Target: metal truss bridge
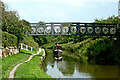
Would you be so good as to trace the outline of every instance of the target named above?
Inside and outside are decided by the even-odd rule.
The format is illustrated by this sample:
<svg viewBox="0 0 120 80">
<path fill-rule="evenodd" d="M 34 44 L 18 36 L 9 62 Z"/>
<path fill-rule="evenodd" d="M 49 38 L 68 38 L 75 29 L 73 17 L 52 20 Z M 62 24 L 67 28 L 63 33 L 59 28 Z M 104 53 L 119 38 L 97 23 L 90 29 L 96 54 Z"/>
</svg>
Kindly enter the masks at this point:
<svg viewBox="0 0 120 80">
<path fill-rule="evenodd" d="M 30 36 L 34 36 L 45 35 L 87 35 L 102 36 L 115 36 L 117 31 L 117 24 L 103 23 L 88 23 L 72 22 L 67 22 L 69 23 L 65 22 L 53 22 L 49 23 L 42 23 L 44 24 L 36 23 L 30 23 L 31 27 L 31 31 L 27 34 Z"/>
</svg>

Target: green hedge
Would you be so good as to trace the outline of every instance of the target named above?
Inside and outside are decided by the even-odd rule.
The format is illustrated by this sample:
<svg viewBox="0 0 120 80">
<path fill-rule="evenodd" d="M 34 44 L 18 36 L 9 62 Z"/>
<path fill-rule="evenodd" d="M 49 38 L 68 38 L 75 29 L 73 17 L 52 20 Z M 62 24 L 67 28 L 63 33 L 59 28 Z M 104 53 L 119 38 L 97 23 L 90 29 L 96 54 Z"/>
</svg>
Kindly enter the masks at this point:
<svg viewBox="0 0 120 80">
<path fill-rule="evenodd" d="M 17 46 L 17 37 L 14 35 L 7 32 L 2 32 L 2 46 L 5 47 L 13 46 L 13 47 Z"/>
</svg>

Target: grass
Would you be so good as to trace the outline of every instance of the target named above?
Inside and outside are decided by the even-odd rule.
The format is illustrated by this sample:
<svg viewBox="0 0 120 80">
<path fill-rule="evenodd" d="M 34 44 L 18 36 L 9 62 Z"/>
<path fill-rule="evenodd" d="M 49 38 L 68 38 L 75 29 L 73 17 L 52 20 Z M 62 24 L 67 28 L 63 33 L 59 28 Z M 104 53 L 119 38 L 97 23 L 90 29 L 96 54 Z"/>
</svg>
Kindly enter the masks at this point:
<svg viewBox="0 0 120 80">
<path fill-rule="evenodd" d="M 22 62 L 28 59 L 30 55 L 28 54 L 17 53 L 16 55 L 9 56 L 5 58 L 2 58 L 2 78 L 8 78 L 9 76 L 10 71 L 14 68 L 14 66 L 18 65 L 17 64 Z"/>
<path fill-rule="evenodd" d="M 80 42 L 74 43 L 73 41 L 66 43 L 59 44 L 61 47 L 62 45 L 62 50 L 67 50 L 73 52 L 74 51 L 75 52 L 82 46 L 87 43 L 89 43 L 90 40 L 91 42 L 91 38 L 89 38 Z M 49 43 L 42 46 L 47 49 L 52 49 L 53 45 L 54 47 L 56 42 L 51 42 L 53 43 Z"/>
<path fill-rule="evenodd" d="M 49 76 L 41 69 L 42 59 L 41 61 L 40 56 L 34 56 L 29 62 L 25 63 L 18 67 L 18 69 L 17 69 L 15 74 L 15 78 L 53 78 Z"/>
<path fill-rule="evenodd" d="M 21 53 L 33 54 L 37 54 L 37 51 L 26 51 L 28 50 L 21 49 Z"/>
<path fill-rule="evenodd" d="M 56 42 L 53 42 L 45 44 L 42 46 L 44 49 L 47 49 L 51 48 L 52 50 L 52 46 L 54 46 Z"/>
<path fill-rule="evenodd" d="M 74 47 L 75 51 L 71 54 L 67 54 L 70 52 L 64 52 L 63 50 L 63 56 L 70 57 L 76 59 L 77 60 L 81 60 L 83 63 L 87 63 L 86 62 L 88 58 L 89 57 L 85 56 L 87 52 L 87 51 L 90 46 L 94 41 L 91 39 L 88 39 L 84 40 L 81 42 L 75 44 L 71 44 L 75 46 Z M 65 45 L 65 44 L 64 43 L 64 45 Z M 66 43 L 66 45 L 67 45 L 67 44 Z"/>
<path fill-rule="evenodd" d="M 0 80 L 2 79 L 2 58 L 0 56 Z"/>
<path fill-rule="evenodd" d="M 78 43 L 71 42 L 60 44 L 59 45 L 63 47 L 61 48 L 65 51 L 63 51 L 63 56 L 69 57 L 74 59 L 77 60 L 81 60 L 82 62 L 86 62 L 88 58 L 88 57 L 85 56 L 86 52 L 87 54 L 87 49 L 88 49 L 91 43 L 93 43 L 93 42 L 92 38 L 87 38 L 89 39 L 86 39 L 80 42 L 76 42 Z M 51 43 L 43 45 L 43 46 L 47 46 L 45 47 L 49 49 L 49 48 L 53 46 L 54 46 L 55 41 L 54 43 L 53 41 L 53 43 Z M 72 53 L 71 54 L 71 52 L 72 52 Z M 69 53 L 70 53 L 70 54 L 69 55 Z"/>
<path fill-rule="evenodd" d="M 36 54 L 38 52 L 36 51 L 28 51 L 21 49 L 21 53 L 17 53 L 16 55 L 9 56 L 5 58 L 2 58 L 2 78 L 8 78 L 9 76 L 10 71 L 19 63 L 23 62 L 29 58 L 31 54 L 34 54 L 32 53 Z M 43 52 L 38 55 L 40 57 L 43 53 Z"/>
<path fill-rule="evenodd" d="M 29 62 L 25 63 L 18 67 L 15 74 L 15 78 L 53 78 L 49 76 L 40 68 L 40 67 L 42 63 L 42 59 L 41 61 L 40 56 L 44 53 L 42 52 L 40 53 L 39 54 L 39 55 L 33 57 Z M 34 54 L 38 53 L 35 51 L 27 51 L 22 49 L 21 51 L 22 52 L 15 55 L 9 56 L 5 58 L 2 59 L 2 78 L 8 78 L 9 76 L 10 71 L 19 63 L 23 62 L 29 58 L 31 54 L 36 53 Z"/>
</svg>

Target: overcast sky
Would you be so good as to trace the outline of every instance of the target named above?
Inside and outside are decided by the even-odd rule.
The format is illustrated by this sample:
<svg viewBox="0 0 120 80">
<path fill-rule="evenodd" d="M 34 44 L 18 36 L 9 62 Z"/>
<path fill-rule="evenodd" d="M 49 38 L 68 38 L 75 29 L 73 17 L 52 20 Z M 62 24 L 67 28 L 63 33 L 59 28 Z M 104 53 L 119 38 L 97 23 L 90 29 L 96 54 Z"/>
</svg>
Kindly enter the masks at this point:
<svg viewBox="0 0 120 80">
<path fill-rule="evenodd" d="M 81 22 L 93 22 L 95 18 L 100 19 L 104 19 L 108 18 L 108 17 L 113 15 L 117 16 L 118 14 L 118 0 L 1 0 L 8 5 L 10 10 L 17 10 L 19 14 L 20 18 L 20 19 L 24 19 L 30 22 L 37 22 L 41 21 L 50 22 L 70 22 L 74 21 Z"/>
</svg>

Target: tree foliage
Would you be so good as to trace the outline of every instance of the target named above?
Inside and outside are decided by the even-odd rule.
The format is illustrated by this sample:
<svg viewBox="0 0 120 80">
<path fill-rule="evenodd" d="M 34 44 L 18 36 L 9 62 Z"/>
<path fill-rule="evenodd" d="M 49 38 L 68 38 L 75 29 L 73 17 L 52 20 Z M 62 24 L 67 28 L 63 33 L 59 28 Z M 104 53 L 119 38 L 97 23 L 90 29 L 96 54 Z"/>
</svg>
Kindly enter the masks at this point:
<svg viewBox="0 0 120 80">
<path fill-rule="evenodd" d="M 6 46 L 13 45 L 11 44 L 7 45 L 7 41 L 9 41 L 13 39 L 14 41 L 14 38 L 10 38 L 8 37 L 12 35 L 9 35 L 10 34 L 8 33 L 15 35 L 17 38 L 17 40 L 16 39 L 15 37 L 15 42 L 18 41 L 17 42 L 17 44 L 15 43 L 16 45 L 17 47 L 21 41 L 25 38 L 26 32 L 30 31 L 30 27 L 31 29 L 30 25 L 31 24 L 27 21 L 23 19 L 24 20 L 20 20 L 19 16 L 17 12 L 18 11 L 14 11 L 10 10 L 9 9 L 6 5 L 5 3 L 4 5 L 4 3 L 0 1 L 2 5 L 0 6 L 2 9 L 2 31 L 7 32 L 3 34 L 3 44 L 4 48 Z M 4 39 L 11 39 L 6 41 L 7 40 Z M 9 34 L 7 35 L 5 34 Z"/>
<path fill-rule="evenodd" d="M 38 51 L 39 48 L 38 43 L 35 42 L 33 38 L 34 37 L 28 36 L 30 37 L 27 36 L 23 38 L 25 39 L 22 40 L 22 44 L 23 43 L 32 47 L 33 47 L 34 52 L 35 51 Z"/>
<path fill-rule="evenodd" d="M 5 7 L 7 6 L 3 3 L 2 4 L 2 31 L 4 31 L 15 35 L 15 37 L 16 35 L 18 39 L 18 43 L 23 40 L 24 36 L 25 34 L 26 36 L 26 32 L 29 31 L 30 31 L 30 26 L 29 22 L 28 22 L 25 20 L 21 20 L 20 21 L 19 16 L 17 12 L 18 11 L 12 11 L 7 8 L 9 7 Z"/>
<path fill-rule="evenodd" d="M 2 40 L 2 45 L 5 47 L 11 47 L 11 46 L 15 47 L 17 44 L 17 37 L 15 35 L 11 34 L 10 34 L 7 32 L 2 32 L 2 37 L 3 35 Z"/>
<path fill-rule="evenodd" d="M 120 55 L 119 53 L 120 51 L 119 47 L 118 49 L 120 42 L 120 38 L 119 36 L 116 36 L 117 38 L 117 40 L 113 40 L 112 36 L 110 37 L 102 37 L 101 39 L 97 40 L 96 41 L 93 45 L 92 43 L 90 47 L 89 47 L 87 52 L 88 60 L 98 64 L 117 64 L 115 63 L 120 64 L 120 57 L 119 59 Z M 119 21 L 118 16 L 114 16 L 114 15 L 110 17 L 109 17 L 106 19 L 100 19 L 102 20 L 95 19 L 95 23 L 114 23 L 118 24 L 117 28 L 118 26 L 118 30 L 119 28 L 119 24 L 120 20 Z M 117 32 L 118 35 L 120 34 L 119 30 Z"/>
</svg>

